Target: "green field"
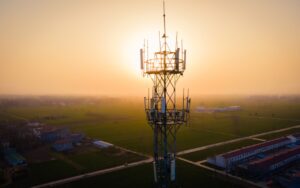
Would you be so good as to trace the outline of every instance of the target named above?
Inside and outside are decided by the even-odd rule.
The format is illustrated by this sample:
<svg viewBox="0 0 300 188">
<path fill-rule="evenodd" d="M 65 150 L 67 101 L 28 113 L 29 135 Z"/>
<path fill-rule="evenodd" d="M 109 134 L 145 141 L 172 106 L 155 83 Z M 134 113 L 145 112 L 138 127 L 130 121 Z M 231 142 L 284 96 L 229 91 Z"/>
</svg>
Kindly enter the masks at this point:
<svg viewBox="0 0 300 188">
<path fill-rule="evenodd" d="M 60 103 L 65 100 L 59 99 L 60 102 L 56 102 L 57 99 L 47 98 L 48 102 L 44 102 L 44 98 L 31 99 L 32 104 L 27 102 L 23 104 L 0 106 L 0 123 L 11 123 L 25 121 L 39 121 L 54 126 L 60 126 L 69 127 L 71 131 L 83 133 L 88 137 L 107 141 L 119 146 L 143 153 L 152 154 L 152 130 L 146 123 L 142 100 L 130 99 L 113 99 L 109 98 L 97 99 L 73 99 L 66 98 L 66 100 L 72 102 Z M 190 123 L 188 126 L 184 126 L 179 130 L 177 138 L 177 147 L 178 151 L 184 150 L 246 136 L 296 125 L 300 124 L 300 97 L 294 97 L 281 98 L 271 97 L 236 97 L 228 96 L 222 97 L 213 97 L 193 98 Z M 80 173 L 126 163 L 131 161 L 138 160 L 137 156 L 124 157 L 116 158 L 94 152 L 90 153 L 66 156 L 50 162 L 32 165 L 30 165 L 30 176 L 26 181 L 34 184 L 57 179 Z M 204 159 L 209 156 L 224 152 L 251 144 L 255 142 L 250 140 L 197 152 L 184 156 L 189 159 L 197 161 Z M 113 179 L 118 181 L 114 183 L 126 186 L 144 185 L 143 182 L 135 182 L 129 179 L 136 177 L 121 175 L 127 173 L 127 169 L 126 171 L 112 173 L 92 179 L 90 180 L 98 185 L 100 181 L 107 185 Z M 217 182 L 206 175 L 207 172 L 183 163 L 182 166 L 187 166 L 178 171 L 178 178 L 184 177 L 193 179 L 194 183 L 203 177 L 203 183 L 209 178 L 212 184 Z M 196 112 L 196 106 L 215 107 L 222 107 L 236 105 L 241 106 L 242 110 L 234 112 L 210 113 L 200 113 Z M 152 176 L 152 168 L 147 166 L 128 169 L 128 174 L 137 172 L 139 176 L 143 177 L 145 181 L 149 181 L 151 188 Z M 189 179 L 184 179 L 185 187 L 192 187 L 188 184 Z M 272 136 L 264 136 L 264 138 L 279 136 L 275 134 Z M 60 171 L 57 173 L 48 173 L 53 171 Z"/>
<path fill-rule="evenodd" d="M 284 100 L 273 100 L 264 102 L 251 100 L 246 98 L 228 99 L 226 98 L 222 99 L 196 99 L 192 107 L 191 120 L 189 126 L 182 127 L 178 134 L 177 141 L 177 147 L 178 151 L 241 137 L 263 132 L 295 125 L 299 124 L 298 118 L 300 115 L 300 104 Z M 129 149 L 146 153 L 151 154 L 152 150 L 152 133 L 151 128 L 147 125 L 143 108 L 142 99 L 136 103 L 133 99 L 124 100 L 120 99 L 104 99 L 92 104 L 73 104 L 62 106 L 58 105 L 28 106 L 22 106 L 6 108 L 5 112 L 13 116 L 20 117 L 32 120 L 38 120 L 54 126 L 65 126 L 76 132 L 82 132 L 92 138 L 98 138 Z M 200 105 L 211 106 L 219 106 L 240 105 L 243 110 L 236 112 L 206 114 L 194 112 L 195 107 Z M 56 119 L 44 119 L 48 116 L 61 117 Z M 280 117 L 285 119 L 276 119 Z M 201 101 L 205 101 L 204 105 Z"/>
<path fill-rule="evenodd" d="M 103 169 L 115 166 L 122 165 L 126 163 L 130 163 L 132 162 L 142 160 L 147 158 L 143 157 L 142 157 L 132 153 L 126 152 L 119 152 L 119 150 L 112 148 L 107 148 L 106 151 L 96 151 L 73 155 L 71 154 L 67 156 L 67 160 L 71 161 L 76 164 L 84 171 L 82 172 L 87 172 L 96 170 Z"/>
<path fill-rule="evenodd" d="M 207 158 L 230 151 L 240 148 L 255 144 L 260 143 L 259 141 L 248 139 L 250 140 L 245 140 L 234 143 L 227 144 L 220 146 L 218 146 L 203 150 L 187 154 L 180 156 L 184 158 L 185 158 L 189 160 L 195 161 L 195 162 L 207 159 Z"/>
<path fill-rule="evenodd" d="M 21 185 L 25 185 L 30 186 L 47 182 L 80 174 L 93 171 L 112 167 L 144 159 L 146 158 L 127 152 L 121 151 L 117 149 L 113 148 L 109 148 L 100 150 L 96 148 L 91 148 L 86 151 L 76 154 L 71 153 L 67 154 L 56 153 L 52 153 L 52 156 L 57 160 L 50 161 L 34 164 L 29 164 L 29 173 L 28 177 L 24 180 L 16 181 L 15 184 L 16 186 Z"/>
<path fill-rule="evenodd" d="M 50 181 L 58 179 L 64 178 L 78 174 L 78 171 L 72 166 L 65 162 L 61 160 L 52 160 L 54 161 L 50 161 L 37 164 L 33 164 L 29 165 L 29 172 L 27 177 L 25 178 L 19 179 L 14 182 L 15 183 L 10 186 L 13 187 L 29 187 L 33 185 L 39 184 Z"/>
<path fill-rule="evenodd" d="M 264 139 L 269 140 L 276 138 L 283 137 L 281 136 L 286 136 L 297 133 L 300 133 L 300 128 L 294 128 L 296 129 L 292 129 L 285 131 L 280 132 L 267 135 L 259 137 L 260 138 Z"/>
<path fill-rule="evenodd" d="M 153 182 L 152 164 L 143 165 L 114 172 L 95 177 L 85 179 L 60 186 L 64 188 L 75 187 L 115 187 L 130 188 L 135 187 L 152 188 L 154 187 Z M 242 186 L 219 179 L 212 173 L 197 167 L 191 165 L 181 161 L 177 160 L 177 170 L 178 176 L 177 183 L 171 187 L 181 187 L 186 188 L 203 187 L 205 188 L 216 187 L 228 188 L 235 187 L 237 188 Z"/>
</svg>

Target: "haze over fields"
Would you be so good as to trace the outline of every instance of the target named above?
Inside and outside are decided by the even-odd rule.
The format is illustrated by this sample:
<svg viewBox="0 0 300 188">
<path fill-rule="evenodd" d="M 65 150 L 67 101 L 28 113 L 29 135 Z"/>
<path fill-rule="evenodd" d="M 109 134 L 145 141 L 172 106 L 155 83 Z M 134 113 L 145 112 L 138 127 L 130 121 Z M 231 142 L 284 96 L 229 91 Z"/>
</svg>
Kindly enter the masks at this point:
<svg viewBox="0 0 300 188">
<path fill-rule="evenodd" d="M 69 95 L 144 95 L 151 86 L 150 79 L 142 78 L 139 68 L 139 50 L 142 46 L 144 38 L 148 38 L 150 43 L 157 43 L 159 30 L 162 30 L 162 1 L 119 0 L 77 1 L 37 1 L 3 0 L 0 5 L 0 94 L 31 94 L 46 95 L 50 94 Z M 235 0 L 167 0 L 167 31 L 173 39 L 177 30 L 184 42 L 184 46 L 188 51 L 188 63 L 184 78 L 179 81 L 179 89 L 184 86 L 191 88 L 191 94 L 300 94 L 300 52 L 300 0 L 245 0 L 241 1 Z"/>
</svg>

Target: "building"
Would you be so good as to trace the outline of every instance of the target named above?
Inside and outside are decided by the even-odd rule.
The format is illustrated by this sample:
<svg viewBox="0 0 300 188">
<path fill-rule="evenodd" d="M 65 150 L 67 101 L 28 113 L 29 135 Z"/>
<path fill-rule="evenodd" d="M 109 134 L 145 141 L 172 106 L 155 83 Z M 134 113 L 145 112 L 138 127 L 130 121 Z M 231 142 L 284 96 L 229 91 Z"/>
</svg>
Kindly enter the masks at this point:
<svg viewBox="0 0 300 188">
<path fill-rule="evenodd" d="M 296 146 L 296 147 L 289 149 L 283 150 L 279 152 L 269 156 L 262 159 L 252 161 L 248 163 L 246 168 L 249 174 L 253 176 L 260 177 L 261 177 L 268 174 L 273 172 L 293 162 L 300 159 L 300 146 Z"/>
<path fill-rule="evenodd" d="M 28 127 L 32 127 L 32 128 L 44 126 L 44 124 L 39 122 L 34 121 L 32 122 L 28 122 L 27 125 Z"/>
<path fill-rule="evenodd" d="M 212 157 L 208 159 L 208 163 L 215 165 L 219 167 L 224 168 L 229 170 L 230 169 L 235 165 L 240 163 L 241 162 L 246 159 L 264 152 L 266 152 L 283 147 L 296 142 L 295 138 L 291 136 L 292 137 L 283 137 L 269 141 L 246 147 L 223 154 Z"/>
<path fill-rule="evenodd" d="M 8 166 L 7 167 L 6 169 L 9 174 L 10 174 L 11 178 L 16 178 L 27 174 L 28 172 L 28 167 L 26 159 L 21 155 L 13 148 L 6 148 L 2 150 L 3 152 L 3 157 Z"/>
<path fill-rule="evenodd" d="M 84 135 L 79 133 L 75 133 L 73 134 L 69 134 L 64 136 L 63 138 L 56 141 L 52 144 L 52 148 L 56 151 L 60 152 L 64 151 L 68 151 L 74 148 L 74 145 L 80 142 L 81 142 L 84 137 Z"/>
<path fill-rule="evenodd" d="M 98 141 L 94 141 L 93 144 L 97 147 L 102 149 L 103 148 L 107 148 L 113 146 L 113 144 L 103 141 L 97 140 Z"/>
<path fill-rule="evenodd" d="M 50 142 L 48 143 L 54 142 L 60 139 L 64 139 L 66 137 L 70 134 L 68 129 L 67 128 L 63 128 L 51 127 L 46 126 L 44 127 L 38 128 L 33 130 L 34 134 L 44 142 Z"/>
<path fill-rule="evenodd" d="M 225 112 L 240 111 L 241 109 L 241 107 L 239 106 L 235 106 L 221 107 L 217 107 L 207 108 L 202 106 L 198 106 L 196 109 L 197 112 L 202 113 L 210 113 L 221 112 Z"/>
<path fill-rule="evenodd" d="M 52 148 L 56 151 L 59 152 L 68 151 L 73 149 L 75 144 L 79 143 L 84 137 L 84 135 L 79 133 L 74 133 L 76 134 L 69 134 L 64 137 L 61 139 L 57 140 L 52 144 Z"/>
<path fill-rule="evenodd" d="M 281 187 L 286 188 L 299 188 L 300 186 L 300 174 L 299 172 L 297 173 L 292 175 L 292 177 L 283 177 L 281 176 L 277 178 L 275 178 L 276 182 L 278 182 Z"/>
<path fill-rule="evenodd" d="M 300 144 L 300 133 L 296 134 L 295 134 L 287 136 L 289 138 L 295 141 L 297 143 L 295 144 Z"/>
<path fill-rule="evenodd" d="M 283 168 L 296 161 L 300 160 L 300 134 L 291 135 L 268 141 L 258 144 L 246 147 L 209 158 L 207 162 L 216 166 L 223 168 L 227 170 L 235 169 L 239 171 L 252 177 L 259 178 L 264 177 L 274 172 Z"/>
<path fill-rule="evenodd" d="M 25 158 L 18 153 L 17 152 L 15 149 L 11 148 L 5 148 L 7 149 L 3 149 L 3 153 L 4 159 L 9 166 L 12 167 L 20 167 L 25 166 L 23 167 L 27 166 L 27 163 Z"/>
<path fill-rule="evenodd" d="M 52 146 L 53 149 L 58 152 L 70 151 L 71 150 L 74 148 L 73 145 L 72 140 L 68 139 L 61 139 L 63 140 L 59 140 L 55 142 Z"/>
<path fill-rule="evenodd" d="M 80 133 L 73 133 L 75 134 L 71 134 L 69 137 L 69 138 L 72 142 L 72 144 L 76 144 L 80 142 L 81 142 L 84 137 L 84 135 Z"/>
<path fill-rule="evenodd" d="M 80 142 L 81 142 L 84 137 L 84 135 L 80 133 L 70 133 L 69 129 L 68 128 L 56 127 L 45 126 L 33 129 L 33 131 L 34 135 L 38 137 L 42 142 L 51 143 L 52 143 L 52 148 L 56 151 L 60 152 L 64 151 L 68 151 L 74 148 L 74 145 Z"/>
</svg>

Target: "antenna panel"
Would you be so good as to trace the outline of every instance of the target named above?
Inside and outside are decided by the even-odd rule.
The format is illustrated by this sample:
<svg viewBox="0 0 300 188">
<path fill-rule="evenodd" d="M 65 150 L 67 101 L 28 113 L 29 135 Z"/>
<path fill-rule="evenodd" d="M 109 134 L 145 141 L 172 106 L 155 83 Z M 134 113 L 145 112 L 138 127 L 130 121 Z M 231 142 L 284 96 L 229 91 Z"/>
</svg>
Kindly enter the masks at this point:
<svg viewBox="0 0 300 188">
<path fill-rule="evenodd" d="M 144 67 L 144 54 L 143 49 L 140 49 L 140 67 L 143 71 Z"/>
<path fill-rule="evenodd" d="M 179 69 L 179 58 L 180 48 L 177 48 L 175 54 L 175 68 L 177 72 Z"/>
<path fill-rule="evenodd" d="M 186 68 L 186 50 L 184 50 L 184 56 L 183 69 L 184 71 Z"/>
</svg>

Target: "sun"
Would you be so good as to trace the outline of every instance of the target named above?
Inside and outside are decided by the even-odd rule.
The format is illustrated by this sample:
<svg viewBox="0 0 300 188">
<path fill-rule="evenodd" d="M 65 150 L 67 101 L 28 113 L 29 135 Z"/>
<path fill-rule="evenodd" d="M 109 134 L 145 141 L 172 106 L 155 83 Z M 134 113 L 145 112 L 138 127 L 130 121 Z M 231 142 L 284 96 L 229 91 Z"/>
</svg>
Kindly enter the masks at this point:
<svg viewBox="0 0 300 188">
<path fill-rule="evenodd" d="M 140 49 L 144 47 L 144 43 L 148 43 L 149 57 L 150 58 L 151 58 L 150 54 L 155 54 L 153 53 L 157 50 L 158 44 L 158 35 L 156 38 L 152 35 L 143 36 L 139 34 L 135 34 L 137 35 L 132 35 L 125 40 L 124 41 L 122 47 L 123 45 L 123 54 L 124 64 L 128 70 L 129 71 L 133 74 L 140 76 L 141 72 L 142 72 L 140 66 Z M 142 33 L 144 32 L 139 32 Z"/>
</svg>

